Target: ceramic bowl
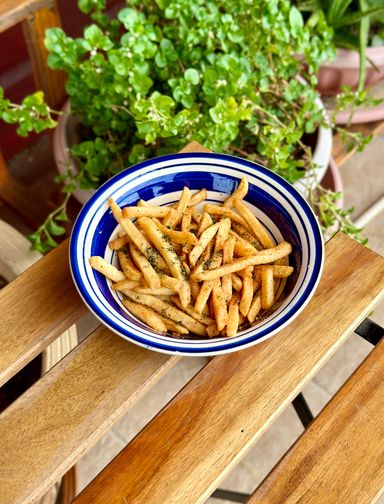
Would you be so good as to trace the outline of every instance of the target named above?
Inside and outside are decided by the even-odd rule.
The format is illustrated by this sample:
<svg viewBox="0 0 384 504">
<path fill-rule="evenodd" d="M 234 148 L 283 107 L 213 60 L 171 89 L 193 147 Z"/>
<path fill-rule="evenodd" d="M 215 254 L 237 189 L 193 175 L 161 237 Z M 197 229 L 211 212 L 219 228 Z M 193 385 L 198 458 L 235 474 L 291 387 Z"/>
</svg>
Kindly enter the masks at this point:
<svg viewBox="0 0 384 504">
<path fill-rule="evenodd" d="M 259 165 L 233 156 L 204 153 L 186 153 L 158 157 L 138 164 L 118 174 L 100 187 L 82 209 L 73 228 L 70 244 L 70 265 L 75 284 L 86 305 L 107 327 L 127 340 L 152 350 L 172 354 L 195 355 L 214 355 L 243 349 L 269 338 L 293 321 L 306 305 L 314 293 L 321 275 L 324 255 L 322 236 L 314 214 L 307 203 L 295 188 L 273 172 Z M 156 205 L 168 205 L 177 201 L 184 186 L 188 186 L 192 190 L 207 189 L 209 202 L 222 202 L 236 187 L 244 174 L 249 182 L 249 191 L 244 201 L 266 227 L 276 242 L 286 240 L 292 244 L 293 250 L 290 256 L 290 263 L 294 268 L 294 272 L 289 278 L 285 288 L 285 299 L 269 316 L 253 326 L 242 331 L 234 338 L 202 339 L 178 339 L 155 332 L 130 314 L 124 306 L 118 294 L 110 289 L 110 281 L 89 266 L 88 257 L 100 255 L 113 264 L 117 264 L 116 254 L 108 246 L 108 242 L 116 237 L 120 229 L 113 217 L 107 203 L 108 198 L 113 197 L 120 206 L 135 205 L 140 198 Z"/>
</svg>

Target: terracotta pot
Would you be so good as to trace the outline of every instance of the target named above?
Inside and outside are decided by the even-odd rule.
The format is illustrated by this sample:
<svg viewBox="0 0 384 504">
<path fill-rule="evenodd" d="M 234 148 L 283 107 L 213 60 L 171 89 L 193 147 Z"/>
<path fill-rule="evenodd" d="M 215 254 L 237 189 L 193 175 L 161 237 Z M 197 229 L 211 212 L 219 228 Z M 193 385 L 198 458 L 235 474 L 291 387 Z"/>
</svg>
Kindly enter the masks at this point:
<svg viewBox="0 0 384 504">
<path fill-rule="evenodd" d="M 337 49 L 337 56 L 335 60 L 321 65 L 318 76 L 318 89 L 323 96 L 332 96 L 341 92 L 341 87 L 347 85 L 356 88 L 358 84 L 359 74 L 359 55 L 356 51 L 352 51 L 343 49 Z M 366 87 L 370 86 L 384 78 L 384 47 L 368 47 L 366 53 L 368 58 L 367 65 L 367 73 L 365 85 Z M 372 61 L 378 70 L 369 62 Z"/>
</svg>

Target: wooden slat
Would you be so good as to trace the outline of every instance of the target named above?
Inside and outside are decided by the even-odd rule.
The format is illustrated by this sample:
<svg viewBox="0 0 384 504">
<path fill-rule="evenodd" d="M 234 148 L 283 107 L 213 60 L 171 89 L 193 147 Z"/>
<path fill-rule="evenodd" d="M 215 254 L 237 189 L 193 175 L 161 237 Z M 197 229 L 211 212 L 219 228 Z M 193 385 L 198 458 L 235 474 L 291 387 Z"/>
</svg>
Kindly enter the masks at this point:
<svg viewBox="0 0 384 504">
<path fill-rule="evenodd" d="M 184 148 L 180 150 L 180 153 L 201 152 L 206 152 L 211 153 L 212 151 L 195 141 L 193 141 L 190 143 Z"/>
<path fill-rule="evenodd" d="M 333 142 L 332 155 L 338 167 L 339 167 L 354 155 L 356 151 L 352 150 L 348 151 L 346 144 L 341 141 L 341 136 L 337 132 L 333 137 Z M 365 135 L 371 135 L 376 136 L 380 134 L 384 129 L 384 121 L 378 121 L 374 122 L 362 124 L 351 125 L 348 129 L 353 132 L 359 132 Z"/>
<path fill-rule="evenodd" d="M 76 499 L 76 504 L 121 503 L 139 504 L 178 503 L 202 503 L 208 497 L 254 442 L 304 386 L 371 310 L 384 292 L 384 259 L 342 234 L 339 234 L 326 245 L 326 261 L 324 274 L 315 296 L 295 322 L 283 330 L 276 336 L 249 349 L 213 359 L 169 404 L 112 462 Z"/>
<path fill-rule="evenodd" d="M 86 309 L 77 293 L 70 275 L 68 263 L 68 239 L 39 261 L 8 285 L 0 291 L 0 311 L 1 315 L 0 334 L 0 386 L 43 350 L 52 341 L 66 330 L 84 314 Z"/>
<path fill-rule="evenodd" d="M 4 412 L 0 419 L 1 466 L 0 477 L 0 502 L 9 504 L 33 502 L 40 497 L 92 446 L 106 433 L 111 426 L 128 408 L 137 399 L 176 362 L 179 358 L 149 351 L 129 343 L 101 326 L 68 355 Z"/>
<path fill-rule="evenodd" d="M 54 0 L 1 0 L 0 5 L 0 33 L 20 22 L 29 14 L 34 12 L 39 9 L 44 8 L 48 8 L 54 5 Z"/>
<path fill-rule="evenodd" d="M 53 5 L 49 8 L 44 8 L 37 11 L 26 16 L 22 23 L 23 31 L 29 53 L 32 63 L 34 76 L 37 89 L 44 91 L 45 99 L 48 104 L 53 108 L 58 109 L 62 106 L 66 96 L 64 85 L 66 77 L 64 72 L 50 69 L 47 64 L 48 52 L 44 43 L 45 32 L 48 28 L 61 26 L 60 18 L 57 7 L 53 1 Z"/>
<path fill-rule="evenodd" d="M 351 503 L 368 504 L 373 503 L 383 490 L 384 482 L 383 464 L 384 458 L 384 424 L 383 420 L 384 400 L 384 340 L 382 340 L 353 375 L 331 401 L 274 469 L 249 500 L 249 504 L 273 504 L 318 503 L 323 502 L 329 504 Z"/>
</svg>

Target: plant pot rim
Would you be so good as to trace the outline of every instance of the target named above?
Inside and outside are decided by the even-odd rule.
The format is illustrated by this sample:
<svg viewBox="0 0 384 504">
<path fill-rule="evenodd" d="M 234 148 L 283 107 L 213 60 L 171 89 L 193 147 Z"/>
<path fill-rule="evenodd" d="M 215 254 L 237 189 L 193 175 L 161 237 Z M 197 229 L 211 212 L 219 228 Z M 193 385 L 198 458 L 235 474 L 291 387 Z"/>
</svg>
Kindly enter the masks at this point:
<svg viewBox="0 0 384 504">
<path fill-rule="evenodd" d="M 334 60 L 327 62 L 323 62 L 320 67 L 323 68 L 341 68 L 350 69 L 359 68 L 359 54 L 357 51 L 337 48 L 336 53 L 336 57 Z M 380 66 L 384 65 L 384 46 L 379 46 L 377 47 L 371 46 L 366 48 L 366 53 L 369 59 L 373 61 L 376 66 Z M 370 64 L 368 59 L 368 65 L 371 66 Z"/>
</svg>

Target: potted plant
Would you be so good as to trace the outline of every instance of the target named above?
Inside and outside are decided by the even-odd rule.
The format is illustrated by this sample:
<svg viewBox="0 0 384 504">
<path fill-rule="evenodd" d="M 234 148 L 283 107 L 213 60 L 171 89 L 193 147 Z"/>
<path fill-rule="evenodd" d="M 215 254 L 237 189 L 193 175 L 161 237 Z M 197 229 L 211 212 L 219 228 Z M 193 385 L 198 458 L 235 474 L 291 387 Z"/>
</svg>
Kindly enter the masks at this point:
<svg viewBox="0 0 384 504">
<path fill-rule="evenodd" d="M 111 20 L 105 13 L 105 0 L 79 0 L 79 8 L 90 15 L 94 23 L 85 28 L 83 38 L 71 39 L 59 28 L 48 30 L 46 37 L 50 67 L 66 71 L 68 76 L 66 87 L 71 103 L 71 114 L 79 122 L 74 132 L 75 139 L 69 149 L 76 168 L 67 167 L 58 179 L 65 182 L 66 197 L 61 207 L 48 216 L 47 220 L 31 238 L 34 248 L 45 251 L 55 245 L 55 236 L 66 232 L 61 223 L 66 219 L 65 205 L 70 195 L 77 189 L 94 189 L 117 172 L 145 158 L 176 151 L 193 139 L 214 151 L 228 152 L 261 162 L 293 183 L 304 179 L 314 208 L 321 208 L 325 227 L 340 219 L 339 227 L 357 236 L 358 232 L 335 204 L 336 196 L 317 188 L 318 169 L 314 163 L 310 137 L 329 128 L 316 88 L 319 63 L 334 56 L 332 34 L 321 13 L 315 26 L 305 25 L 298 9 L 289 0 L 261 0 L 255 3 L 244 0 L 216 0 L 191 2 L 187 0 L 133 0 Z M 53 119 L 55 112 L 48 109 L 39 94 L 27 98 L 19 107 L 0 99 L 0 111 L 7 122 L 21 121 L 19 131 L 23 134 L 32 129 L 54 126 Z M 353 141 L 360 140 L 355 134 Z"/>
<path fill-rule="evenodd" d="M 326 18 L 327 23 L 333 30 L 333 41 L 337 49 L 337 57 L 331 61 L 326 61 L 321 64 L 318 76 L 318 87 L 322 95 L 328 96 L 340 93 L 343 86 L 348 86 L 361 92 L 367 87 L 384 78 L 384 0 L 299 0 L 297 3 L 299 8 L 305 15 L 309 13 L 308 23 L 312 25 L 316 24 L 319 18 Z"/>
</svg>

